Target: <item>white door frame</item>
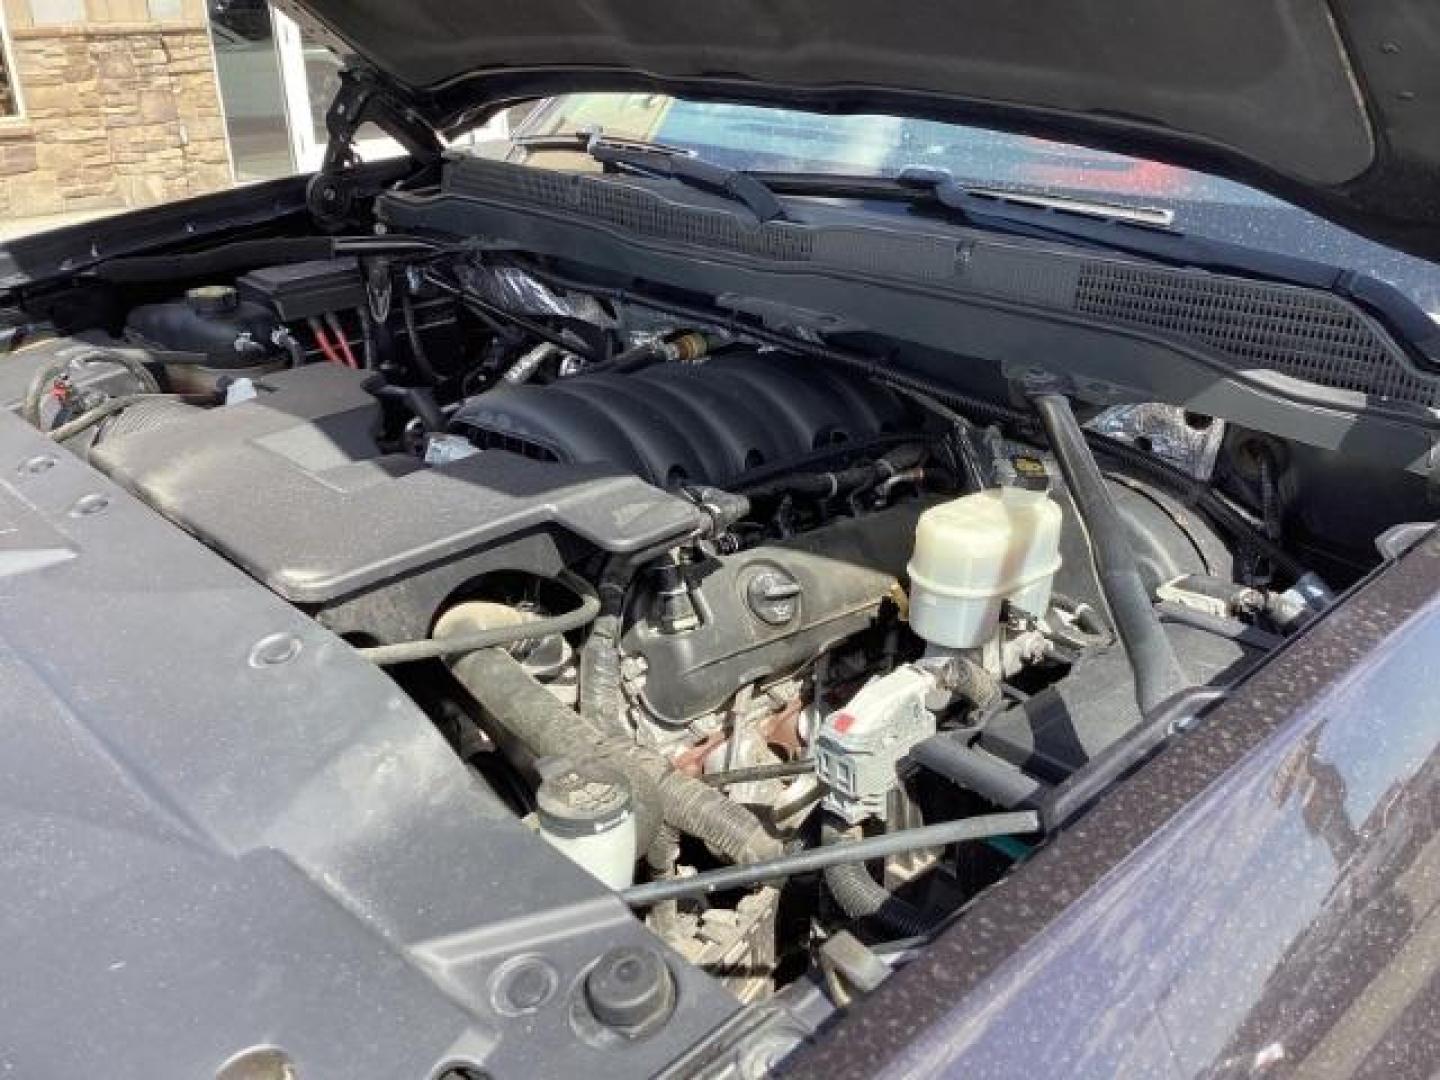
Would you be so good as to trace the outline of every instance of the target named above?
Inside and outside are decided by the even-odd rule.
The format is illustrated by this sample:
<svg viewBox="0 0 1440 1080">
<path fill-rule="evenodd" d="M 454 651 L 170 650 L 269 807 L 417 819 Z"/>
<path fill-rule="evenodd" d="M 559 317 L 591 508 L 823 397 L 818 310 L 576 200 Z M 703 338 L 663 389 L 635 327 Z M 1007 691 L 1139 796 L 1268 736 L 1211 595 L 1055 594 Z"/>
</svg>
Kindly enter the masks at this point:
<svg viewBox="0 0 1440 1080">
<path fill-rule="evenodd" d="M 311 94 L 305 61 L 303 37 L 299 26 L 292 18 L 271 6 L 271 15 L 293 161 L 297 172 L 308 173 L 318 170 L 322 162 L 326 146 L 324 130 L 317 133 L 312 117 Z M 363 160 L 371 161 L 400 155 L 404 149 L 388 135 L 355 139 L 355 149 Z M 456 147 L 487 138 L 504 139 L 508 134 L 507 114 L 501 112 L 483 127 L 460 138 Z"/>
<path fill-rule="evenodd" d="M 272 22 L 291 143 L 292 156 L 297 171 L 303 173 L 315 172 L 320 167 L 326 147 L 323 129 L 317 137 L 316 125 L 312 119 L 311 94 L 305 61 L 303 36 L 297 23 L 287 15 L 271 6 Z M 356 139 L 355 148 L 363 160 L 376 160 L 397 155 L 403 151 L 398 143 L 386 136 Z"/>
</svg>

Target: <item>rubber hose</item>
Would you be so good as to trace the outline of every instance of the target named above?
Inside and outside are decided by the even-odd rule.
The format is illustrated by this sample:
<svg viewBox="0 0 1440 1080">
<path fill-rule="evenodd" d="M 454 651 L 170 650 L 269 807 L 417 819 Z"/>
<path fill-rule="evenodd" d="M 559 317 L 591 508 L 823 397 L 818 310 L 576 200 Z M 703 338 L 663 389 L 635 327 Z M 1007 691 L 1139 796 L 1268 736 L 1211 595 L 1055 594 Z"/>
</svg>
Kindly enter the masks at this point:
<svg viewBox="0 0 1440 1080">
<path fill-rule="evenodd" d="M 102 361 L 124 367 L 139 383 L 139 394 L 158 394 L 161 388 L 154 375 L 138 359 L 120 352 L 99 348 L 75 357 L 60 358 L 48 362 L 34 374 L 28 385 L 22 408 L 22 417 L 33 426 L 40 427 L 42 420 L 41 413 L 44 397 L 56 380 L 68 369 L 72 362 L 87 361 Z"/>
<path fill-rule="evenodd" d="M 1033 393 L 1030 400 L 1045 428 L 1089 544 L 1091 561 L 1134 676 L 1136 697 L 1142 716 L 1152 715 L 1161 704 L 1191 684 L 1154 610 L 1125 528 L 1103 476 L 1064 393 L 1048 391 Z"/>
<path fill-rule="evenodd" d="M 359 655 L 380 666 L 448 657 L 509 644 L 519 641 L 542 638 L 575 630 L 593 620 L 600 608 L 599 598 L 584 579 L 565 574 L 561 580 L 580 598 L 580 603 L 571 611 L 555 616 L 478 629 L 472 632 L 420 639 L 412 641 L 355 649 Z"/>
<path fill-rule="evenodd" d="M 682 832 L 699 838 L 737 863 L 757 862 L 781 854 L 782 845 L 767 833 L 754 813 L 719 790 L 695 778 L 673 770 L 668 762 L 662 758 L 666 771 L 660 781 L 663 820 Z"/>
<path fill-rule="evenodd" d="M 1083 633 L 1100 641 L 1108 641 L 1112 639 L 1111 630 L 1095 609 L 1087 603 L 1060 593 L 1052 593 L 1051 600 L 1052 606 L 1070 615 L 1074 621 L 1075 626 Z"/>
<path fill-rule="evenodd" d="M 1025 773 L 1015 766 L 978 747 L 967 744 L 960 733 L 943 732 L 918 742 L 909 753 L 909 761 L 985 798 L 989 802 L 1006 809 L 1037 807 L 1049 791 L 1049 786 Z"/>
<path fill-rule="evenodd" d="M 612 733 L 622 734 L 621 657 L 618 642 L 621 616 L 604 612 L 603 608 L 580 651 L 579 696 L 579 712 L 583 718 Z"/>
<path fill-rule="evenodd" d="M 696 837 L 735 863 L 757 862 L 779 854 L 781 846 L 750 811 L 702 782 L 674 771 L 670 761 L 656 751 L 619 736 L 607 734 L 558 700 L 505 651 L 493 648 L 469 653 L 451 662 L 455 676 L 500 728 L 538 757 L 575 756 L 610 765 L 630 780 L 642 850 L 648 850 L 662 822 Z"/>
<path fill-rule="evenodd" d="M 183 399 L 186 395 L 172 394 L 133 394 L 109 399 L 78 417 L 50 430 L 46 434 L 55 442 L 63 442 L 90 429 L 108 417 L 139 403 L 166 399 L 173 400 Z"/>
<path fill-rule="evenodd" d="M 582 717 L 607 732 L 628 737 L 630 733 L 622 717 L 621 667 L 620 642 L 625 602 L 635 575 L 640 567 L 684 542 L 684 537 L 663 542 L 627 555 L 613 556 L 604 567 L 598 586 L 600 608 L 589 635 L 580 651 L 580 676 L 578 710 Z"/>
<path fill-rule="evenodd" d="M 841 469 L 823 472 L 799 471 L 767 482 L 746 487 L 744 494 L 753 501 L 790 495 L 823 499 L 871 488 L 891 477 L 917 466 L 924 460 L 924 450 L 921 446 L 908 444 L 892 449 L 875 460 Z"/>
<path fill-rule="evenodd" d="M 927 915 L 908 902 L 896 896 L 874 880 L 864 863 L 849 863 L 829 867 L 823 872 L 827 887 L 840 908 L 852 919 L 873 918 L 902 937 L 918 937 L 929 933 L 939 921 Z M 822 826 L 822 845 L 844 841 L 844 831 L 828 819 Z"/>
</svg>

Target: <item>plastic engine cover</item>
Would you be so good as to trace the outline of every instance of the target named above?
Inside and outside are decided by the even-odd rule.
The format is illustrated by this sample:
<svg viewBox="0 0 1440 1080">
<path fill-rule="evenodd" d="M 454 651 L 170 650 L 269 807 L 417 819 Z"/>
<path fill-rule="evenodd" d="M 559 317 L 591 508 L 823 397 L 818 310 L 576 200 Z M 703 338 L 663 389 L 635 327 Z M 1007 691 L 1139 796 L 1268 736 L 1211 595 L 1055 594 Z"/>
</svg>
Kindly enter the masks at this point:
<svg viewBox="0 0 1440 1080">
<path fill-rule="evenodd" d="M 891 391 L 812 360 L 787 354 L 746 352 L 716 357 L 703 364 L 659 364 L 635 373 L 581 376 L 544 386 L 504 386 L 470 400 L 457 412 L 452 425 L 486 449 L 505 449 L 539 459 L 573 463 L 608 462 L 664 488 L 689 483 L 724 485 L 748 470 L 799 458 L 822 448 L 904 431 L 914 426 L 909 406 Z"/>
</svg>

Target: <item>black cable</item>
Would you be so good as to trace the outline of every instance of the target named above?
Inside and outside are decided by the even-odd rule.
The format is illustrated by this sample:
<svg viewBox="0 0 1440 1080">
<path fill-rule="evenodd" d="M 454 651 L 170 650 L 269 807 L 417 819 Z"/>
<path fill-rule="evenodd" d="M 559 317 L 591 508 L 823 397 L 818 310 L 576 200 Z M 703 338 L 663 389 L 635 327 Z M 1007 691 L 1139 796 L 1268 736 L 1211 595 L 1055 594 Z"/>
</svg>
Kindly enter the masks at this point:
<svg viewBox="0 0 1440 1080">
<path fill-rule="evenodd" d="M 430 362 L 419 333 L 415 318 L 413 302 L 408 288 L 401 287 L 401 304 L 403 320 L 415 365 L 426 382 L 432 386 L 436 385 L 439 381 L 435 370 Z"/>
<path fill-rule="evenodd" d="M 356 310 L 361 331 L 364 366 L 366 370 L 375 370 L 379 367 L 374 331 L 371 320 L 368 304 L 361 304 Z"/>
<path fill-rule="evenodd" d="M 797 874 L 818 871 L 832 866 L 860 863 L 875 859 L 906 854 L 923 849 L 993 837 L 1032 834 L 1040 829 L 1039 816 L 1031 811 L 979 816 L 894 832 L 862 840 L 831 844 L 745 865 L 704 872 L 681 878 L 633 886 L 619 891 L 620 898 L 630 907 L 643 907 L 673 898 L 709 894 L 723 890 L 748 887 Z"/>
<path fill-rule="evenodd" d="M 574 630 L 593 621 L 600 608 L 599 598 L 587 582 L 577 576 L 566 574 L 563 579 L 565 586 L 575 592 L 580 601 L 577 607 L 560 615 L 488 628 L 472 633 L 425 639 L 355 649 L 359 655 L 378 665 L 391 665 L 421 660 L 456 656 L 518 641 L 541 638 Z"/>
<path fill-rule="evenodd" d="M 726 484 L 727 490 L 742 492 L 773 479 L 797 472 L 810 471 L 816 466 L 840 460 L 864 457 L 916 441 L 915 433 L 877 435 L 869 439 L 827 447 L 796 457 L 759 466 L 738 475 Z"/>
</svg>

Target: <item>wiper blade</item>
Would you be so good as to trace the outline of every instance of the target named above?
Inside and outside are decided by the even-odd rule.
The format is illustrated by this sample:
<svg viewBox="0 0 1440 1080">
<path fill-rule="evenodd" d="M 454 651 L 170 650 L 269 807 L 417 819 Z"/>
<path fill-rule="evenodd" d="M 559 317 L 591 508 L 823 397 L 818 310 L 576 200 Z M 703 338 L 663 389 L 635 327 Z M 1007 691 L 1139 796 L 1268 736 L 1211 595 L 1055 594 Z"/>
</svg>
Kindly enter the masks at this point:
<svg viewBox="0 0 1440 1080">
<path fill-rule="evenodd" d="M 1070 239 L 1079 238 L 1066 219 L 1083 226 L 1087 221 L 1137 227 L 1178 236 L 1184 235 L 1173 229 L 1175 213 L 1170 208 L 1124 204 L 1086 197 L 965 184 L 955 180 L 947 171 L 924 168 L 909 168 L 896 175 L 860 176 L 796 173 L 758 173 L 751 174 L 778 194 L 897 201 L 914 204 L 937 203 L 953 216 L 985 228 L 1013 225 L 1032 230 L 1045 230 Z"/>
<path fill-rule="evenodd" d="M 1025 192 L 1002 188 L 967 186 L 963 189 L 969 196 L 1022 206 L 1029 206 L 1104 221 L 1115 221 L 1133 225 L 1168 228 L 1173 225 L 1175 213 L 1169 208 L 1124 205 L 1098 200 L 1059 195 Z"/>
<path fill-rule="evenodd" d="M 1083 245 L 1178 266 L 1246 276 L 1325 290 L 1347 297 L 1381 316 L 1406 342 L 1432 362 L 1440 363 L 1440 326 L 1405 295 L 1381 279 L 1327 263 L 1189 234 L 1168 225 L 1135 220 L 1097 208 L 1095 213 L 1082 213 L 1069 206 L 1055 207 L 1008 192 L 1003 200 L 991 197 L 992 189 L 967 187 L 942 170 L 910 168 L 895 176 L 842 176 L 822 174 L 756 173 L 771 191 L 785 195 L 902 202 L 920 209 L 932 207 L 961 224 L 985 231 Z"/>
<path fill-rule="evenodd" d="M 784 207 L 774 193 L 752 174 L 706 162 L 689 150 L 647 141 L 607 136 L 597 130 L 515 138 L 512 142 L 523 149 L 568 150 L 587 154 L 608 169 L 638 175 L 672 180 L 728 198 L 745 206 L 762 222 L 785 219 Z"/>
<path fill-rule="evenodd" d="M 566 151 L 589 154 L 593 145 L 599 142 L 612 146 L 642 151 L 692 157 L 695 151 L 659 142 L 605 134 L 596 128 L 549 134 L 512 136 L 509 141 L 512 145 L 522 149 L 544 152 L 555 151 Z"/>
</svg>

